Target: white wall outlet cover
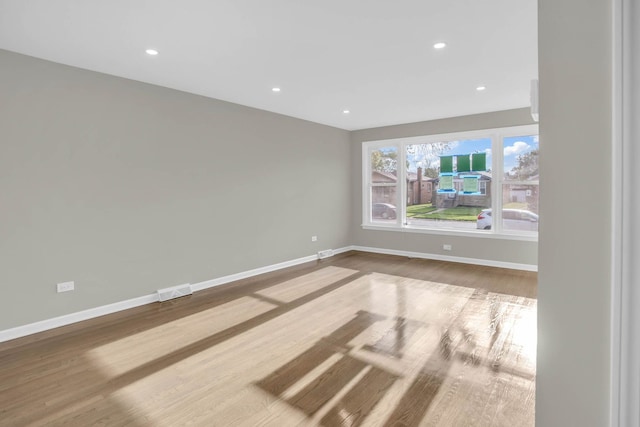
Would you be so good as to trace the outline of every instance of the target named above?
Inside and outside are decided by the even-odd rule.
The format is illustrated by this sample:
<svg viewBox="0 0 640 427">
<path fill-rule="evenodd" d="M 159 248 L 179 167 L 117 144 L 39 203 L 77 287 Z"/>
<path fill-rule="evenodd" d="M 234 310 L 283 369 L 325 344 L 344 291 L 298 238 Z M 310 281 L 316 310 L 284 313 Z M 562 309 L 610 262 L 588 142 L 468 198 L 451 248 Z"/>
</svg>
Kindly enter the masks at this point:
<svg viewBox="0 0 640 427">
<path fill-rule="evenodd" d="M 74 282 L 73 281 L 69 281 L 69 282 L 58 283 L 57 286 L 57 291 L 58 293 L 63 292 L 73 291 L 75 288 Z"/>
<path fill-rule="evenodd" d="M 311 239 L 312 242 L 316 242 L 318 238 L 316 237 L 318 236 L 312 236 Z"/>
</svg>

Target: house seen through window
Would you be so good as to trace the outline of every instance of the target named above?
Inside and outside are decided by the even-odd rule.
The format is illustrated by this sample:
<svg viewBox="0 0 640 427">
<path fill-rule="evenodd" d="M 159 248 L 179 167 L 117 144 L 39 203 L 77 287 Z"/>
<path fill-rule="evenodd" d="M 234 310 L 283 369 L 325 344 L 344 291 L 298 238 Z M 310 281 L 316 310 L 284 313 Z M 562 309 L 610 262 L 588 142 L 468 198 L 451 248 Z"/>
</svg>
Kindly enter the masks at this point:
<svg viewBox="0 0 640 427">
<path fill-rule="evenodd" d="M 487 234 L 536 235 L 538 228 L 539 171 L 538 166 L 539 140 L 536 126 L 522 127 L 426 137 L 416 137 L 385 141 L 364 142 L 363 147 L 364 190 L 363 205 L 363 226 L 405 229 L 445 230 Z"/>
</svg>

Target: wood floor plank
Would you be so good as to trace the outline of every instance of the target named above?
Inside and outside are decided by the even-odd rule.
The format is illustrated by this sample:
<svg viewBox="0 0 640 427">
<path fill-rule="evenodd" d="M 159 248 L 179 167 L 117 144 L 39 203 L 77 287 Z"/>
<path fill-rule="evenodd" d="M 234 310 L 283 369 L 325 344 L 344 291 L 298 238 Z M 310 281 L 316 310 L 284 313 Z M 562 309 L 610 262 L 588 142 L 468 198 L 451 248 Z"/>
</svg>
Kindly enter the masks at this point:
<svg viewBox="0 0 640 427">
<path fill-rule="evenodd" d="M 321 419 L 320 424 L 324 426 L 330 426 L 347 425 L 355 427 L 361 425 L 370 412 L 374 408 L 397 378 L 396 376 L 378 368 L 371 368 L 366 374 L 346 395 L 342 397 L 330 411 Z"/>
<path fill-rule="evenodd" d="M 536 273 L 366 253 L 354 252 L 254 277 L 163 303 L 157 303 L 0 344 L 0 426 L 181 426 L 381 426 L 533 426 L 535 417 Z"/>
</svg>

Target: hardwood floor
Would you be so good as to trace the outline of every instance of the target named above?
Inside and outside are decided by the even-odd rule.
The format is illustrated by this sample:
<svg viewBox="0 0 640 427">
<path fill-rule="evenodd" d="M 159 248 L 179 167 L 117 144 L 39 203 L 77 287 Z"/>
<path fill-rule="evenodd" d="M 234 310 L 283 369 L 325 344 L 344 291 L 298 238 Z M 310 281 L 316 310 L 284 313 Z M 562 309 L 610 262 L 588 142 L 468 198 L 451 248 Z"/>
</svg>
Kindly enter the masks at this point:
<svg viewBox="0 0 640 427">
<path fill-rule="evenodd" d="M 209 426 L 534 426 L 536 326 L 536 273 L 356 252 L 349 253 L 244 280 L 164 303 L 157 303 L 0 344 L 0 426 L 46 425 Z"/>
</svg>

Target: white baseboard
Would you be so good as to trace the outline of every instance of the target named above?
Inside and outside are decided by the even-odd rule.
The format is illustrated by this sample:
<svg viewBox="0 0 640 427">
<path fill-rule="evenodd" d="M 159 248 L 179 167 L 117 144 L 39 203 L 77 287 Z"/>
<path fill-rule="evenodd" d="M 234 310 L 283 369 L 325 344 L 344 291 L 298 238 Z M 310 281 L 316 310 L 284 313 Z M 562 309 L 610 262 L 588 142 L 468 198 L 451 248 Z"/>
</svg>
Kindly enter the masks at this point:
<svg viewBox="0 0 640 427">
<path fill-rule="evenodd" d="M 192 289 L 194 292 L 203 290 L 235 281 L 274 271 L 301 264 L 313 261 L 318 260 L 318 255 L 316 254 L 284 262 L 242 272 L 194 284 L 192 284 Z M 352 250 L 351 246 L 340 248 L 332 250 L 334 255 L 335 255 Z"/>
<path fill-rule="evenodd" d="M 158 302 L 158 293 L 148 295 L 85 310 L 0 331 L 0 342 L 7 341 L 78 322 L 148 304 Z M 537 271 L 537 265 L 512 263 L 471 258 L 458 257 L 379 248 L 358 246 L 349 246 L 332 250 L 335 255 L 354 250 L 375 253 L 454 262 L 497 267 L 530 271 Z M 200 291 L 250 277 L 313 261 L 319 259 L 317 254 L 258 268 L 209 280 L 191 285 L 193 292 Z"/>
<path fill-rule="evenodd" d="M 152 303 L 159 301 L 157 291 L 152 294 L 143 296 L 102 306 L 89 309 L 8 329 L 0 331 L 0 342 L 3 342 L 56 328 L 74 323 Z M 308 256 L 246 271 L 194 284 L 191 287 L 194 292 L 199 291 L 238 280 L 317 260 L 318 254 Z M 351 249 L 348 247 L 334 250 L 334 254 L 342 253 Z"/>
<path fill-rule="evenodd" d="M 348 250 L 352 250 L 382 254 L 404 256 L 412 258 L 430 259 L 435 260 L 452 262 L 487 266 L 528 271 L 537 271 L 538 269 L 537 265 L 516 263 L 490 260 L 473 258 L 460 257 L 437 254 L 424 253 L 389 249 L 371 247 L 367 247 L 354 245 L 349 247 Z"/>
<path fill-rule="evenodd" d="M 203 290 L 235 281 L 274 271 L 308 262 L 314 261 L 318 259 L 317 254 L 308 256 L 267 266 L 258 268 L 213 279 L 194 284 L 192 284 L 192 289 L 194 292 Z"/>
<path fill-rule="evenodd" d="M 353 246 L 349 246 L 345 247 L 336 249 L 333 249 L 333 254 L 336 255 L 347 252 L 353 250 Z"/>
<path fill-rule="evenodd" d="M 110 304 L 77 312 L 20 326 L 5 330 L 0 331 L 0 342 L 8 341 L 14 339 L 49 330 L 59 327 L 113 313 L 151 303 L 158 301 L 158 294 L 152 294 Z"/>
</svg>

